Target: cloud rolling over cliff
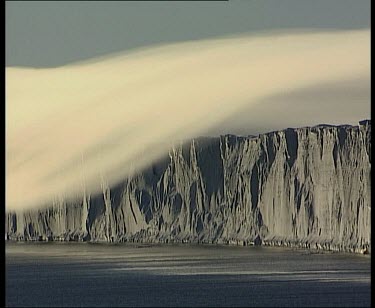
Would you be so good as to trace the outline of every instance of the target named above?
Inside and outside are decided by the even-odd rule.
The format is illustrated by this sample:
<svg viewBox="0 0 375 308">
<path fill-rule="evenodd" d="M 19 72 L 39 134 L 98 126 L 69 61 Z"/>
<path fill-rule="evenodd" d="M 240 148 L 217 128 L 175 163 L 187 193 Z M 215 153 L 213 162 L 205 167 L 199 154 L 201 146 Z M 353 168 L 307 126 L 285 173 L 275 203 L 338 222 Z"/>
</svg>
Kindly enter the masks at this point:
<svg viewBox="0 0 375 308">
<path fill-rule="evenodd" d="M 263 105 L 272 113 L 275 105 L 263 103 L 272 98 L 273 104 L 277 104 L 277 98 L 287 93 L 317 87 L 323 84 L 347 82 L 347 80 L 370 80 L 370 34 L 368 30 L 352 31 L 318 32 L 311 31 L 234 37 L 211 40 L 194 41 L 148 48 L 121 55 L 53 68 L 39 69 L 8 67 L 6 71 L 6 210 L 25 209 L 43 206 L 59 195 L 70 199 L 81 194 L 83 189 L 94 193 L 100 190 L 100 182 L 104 180 L 112 184 L 144 167 L 167 152 L 173 142 L 206 134 L 220 123 L 225 127 L 225 121 L 243 110 L 256 112 Z M 275 125 L 275 118 L 264 120 L 264 127 Z M 348 102 L 340 107 L 349 111 L 355 107 Z M 331 121 L 341 121 L 335 117 L 333 113 Z"/>
</svg>

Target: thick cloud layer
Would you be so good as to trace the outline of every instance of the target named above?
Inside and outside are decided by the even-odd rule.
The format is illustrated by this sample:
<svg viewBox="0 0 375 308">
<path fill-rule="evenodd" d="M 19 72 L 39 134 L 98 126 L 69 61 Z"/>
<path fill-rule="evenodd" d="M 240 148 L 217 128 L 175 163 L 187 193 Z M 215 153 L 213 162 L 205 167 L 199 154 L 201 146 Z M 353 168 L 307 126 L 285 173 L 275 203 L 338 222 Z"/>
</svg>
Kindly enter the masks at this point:
<svg viewBox="0 0 375 308">
<path fill-rule="evenodd" d="M 368 30 L 357 31 L 280 33 L 188 42 L 150 48 L 114 57 L 48 69 L 6 68 L 6 210 L 40 206 L 59 196 L 70 198 L 81 194 L 83 189 L 94 193 L 100 189 L 100 182 L 104 180 L 111 184 L 139 170 L 165 153 L 174 141 L 207 134 L 220 124 L 224 130 L 228 119 L 234 119 L 242 111 L 260 113 L 255 117 L 262 125 L 262 129 L 288 122 L 289 113 L 274 117 L 265 116 L 275 112 L 277 97 L 326 84 L 338 84 L 352 80 L 370 80 L 370 34 Z M 339 112 L 332 116 L 332 121 L 340 121 Z M 348 99 L 342 107 L 348 109 L 348 104 L 356 104 Z M 249 122 L 249 135 L 253 128 Z M 266 104 L 271 98 L 274 103 Z"/>
</svg>

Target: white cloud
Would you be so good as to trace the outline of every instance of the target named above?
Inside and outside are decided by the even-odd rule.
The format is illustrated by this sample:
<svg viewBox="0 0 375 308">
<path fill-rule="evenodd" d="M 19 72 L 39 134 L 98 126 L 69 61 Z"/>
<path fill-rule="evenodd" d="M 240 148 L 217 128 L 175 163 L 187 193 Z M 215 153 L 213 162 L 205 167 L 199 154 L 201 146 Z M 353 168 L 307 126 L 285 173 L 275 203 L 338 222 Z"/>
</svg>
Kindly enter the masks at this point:
<svg viewBox="0 0 375 308">
<path fill-rule="evenodd" d="M 207 134 L 216 126 L 242 110 L 253 111 L 259 123 L 275 110 L 276 99 L 272 104 L 267 103 L 267 99 L 280 97 L 287 92 L 297 93 L 303 89 L 327 83 L 339 83 L 351 79 L 368 79 L 370 74 L 370 32 L 366 30 L 334 32 L 307 32 L 236 37 L 221 39 L 189 42 L 156 47 L 110 58 L 49 69 L 6 68 L 6 210 L 35 207 L 50 202 L 53 197 L 60 195 L 71 197 L 82 192 L 82 181 L 92 193 L 100 189 L 100 177 L 104 176 L 110 184 L 138 170 L 168 151 L 171 143 L 177 140 Z M 293 122 L 293 112 L 267 119 L 281 123 Z M 337 121 L 337 114 L 331 118 Z"/>
</svg>

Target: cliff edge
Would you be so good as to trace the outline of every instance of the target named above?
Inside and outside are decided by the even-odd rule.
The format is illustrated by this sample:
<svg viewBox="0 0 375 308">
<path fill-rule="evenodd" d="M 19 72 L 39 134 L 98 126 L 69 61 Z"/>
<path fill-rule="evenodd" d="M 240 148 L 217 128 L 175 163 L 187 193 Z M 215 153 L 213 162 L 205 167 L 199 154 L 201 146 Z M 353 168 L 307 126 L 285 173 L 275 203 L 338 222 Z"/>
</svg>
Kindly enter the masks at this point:
<svg viewBox="0 0 375 308">
<path fill-rule="evenodd" d="M 355 252 L 371 250 L 371 120 L 360 121 L 358 126 L 339 126 L 323 125 L 271 132 L 254 137 L 223 136 L 216 138 L 197 138 L 187 143 L 175 145 L 166 157 L 142 172 L 113 187 L 102 184 L 103 193 L 99 195 L 85 194 L 82 199 L 75 202 L 57 199 L 49 207 L 38 210 L 6 213 L 6 238 L 12 240 L 62 240 L 120 242 L 164 242 L 221 243 L 245 245 L 281 245 Z"/>
</svg>

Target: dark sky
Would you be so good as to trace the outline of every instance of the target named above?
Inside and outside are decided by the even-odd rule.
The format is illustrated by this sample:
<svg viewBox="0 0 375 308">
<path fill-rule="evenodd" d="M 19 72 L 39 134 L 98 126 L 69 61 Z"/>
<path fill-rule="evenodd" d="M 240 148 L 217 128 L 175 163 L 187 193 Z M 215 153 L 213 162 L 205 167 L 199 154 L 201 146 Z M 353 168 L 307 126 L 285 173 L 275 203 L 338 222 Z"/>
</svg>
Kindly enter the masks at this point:
<svg viewBox="0 0 375 308">
<path fill-rule="evenodd" d="M 198 39 L 226 35 L 275 29 L 296 28 L 356 29 L 370 27 L 370 0 L 241 0 L 209 2 L 149 2 L 111 2 L 107 1 L 99 2 L 37 2 L 6 2 L 6 66 L 53 67 L 68 63 L 144 46 L 163 43 Z"/>
</svg>

